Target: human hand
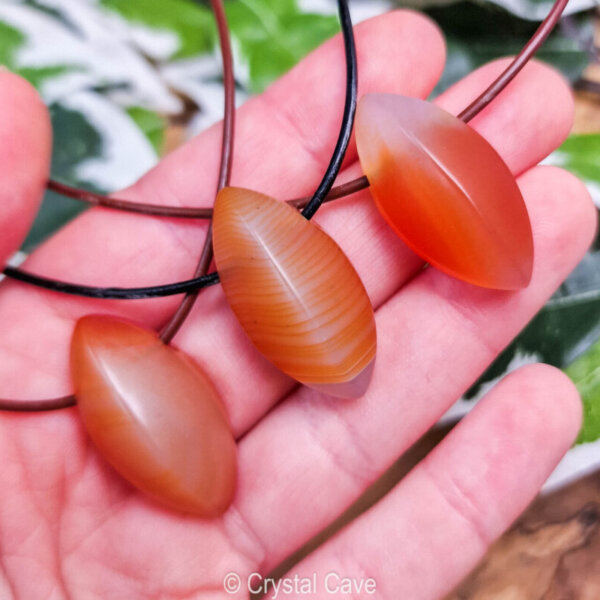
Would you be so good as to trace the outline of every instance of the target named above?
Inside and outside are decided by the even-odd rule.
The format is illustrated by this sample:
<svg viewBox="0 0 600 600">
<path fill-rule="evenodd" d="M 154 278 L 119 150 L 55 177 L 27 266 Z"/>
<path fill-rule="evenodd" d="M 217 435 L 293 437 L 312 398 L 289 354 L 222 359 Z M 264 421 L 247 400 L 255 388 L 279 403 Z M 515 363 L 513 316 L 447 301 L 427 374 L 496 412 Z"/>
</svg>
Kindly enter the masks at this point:
<svg viewBox="0 0 600 600">
<path fill-rule="evenodd" d="M 203 290 L 193 313 L 173 343 L 204 366 L 221 394 L 240 442 L 238 491 L 232 507 L 221 520 L 200 520 L 166 511 L 127 485 L 101 458 L 90 443 L 74 409 L 38 414 L 1 414 L 0 585 L 8 598 L 244 598 L 249 573 L 266 573 L 335 518 L 405 450 L 429 428 L 541 306 L 579 260 L 592 239 L 596 215 L 583 185 L 560 169 L 534 166 L 563 140 L 571 125 L 572 101 L 566 84 L 548 67 L 533 63 L 471 124 L 496 147 L 518 179 L 532 219 L 535 243 L 535 266 L 531 286 L 517 293 L 478 289 L 423 266 L 383 222 L 366 191 L 323 207 L 316 219 L 353 261 L 377 310 L 378 352 L 374 377 L 366 396 L 356 401 L 337 400 L 297 386 L 257 353 L 235 320 L 218 287 Z M 324 579 L 331 572 L 359 581 L 376 580 L 376 598 L 436 599 L 452 588 L 532 498 L 577 433 L 581 410 L 575 389 L 561 373 L 548 367 L 532 366 L 509 376 L 419 465 L 386 498 L 293 569 L 292 577 L 317 577 L 318 587 L 308 598 L 330 598 Z M 308 194 L 319 181 L 336 137 L 344 91 L 343 50 L 339 37 L 319 50 L 263 95 L 239 110 L 233 183 L 283 198 Z M 174 281 L 191 276 L 207 224 L 136 216 L 93 208 L 51 239 L 28 260 L 27 269 L 61 279 L 97 285 L 135 286 Z M 122 315 L 158 329 L 178 303 L 178 299 L 108 302 L 68 297 L 4 281 L 0 291 L 0 397 L 45 398 L 69 393 L 68 345 L 75 320 L 90 311 Z M 0 255 L 7 257 L 37 206 L 48 159 L 47 117 L 30 89 L 13 75 L 0 73 L 0 122 L 2 189 Z M 443 69 L 444 51 L 440 33 L 424 18 L 405 10 L 357 26 L 361 94 L 374 91 L 427 97 Z M 174 153 L 120 197 L 159 204 L 210 205 L 214 193 L 221 131 L 216 126 Z M 507 64 L 501 60 L 474 72 L 437 100 L 452 113 L 464 108 Z M 355 145 L 350 146 L 342 181 L 359 175 Z M 227 572 L 240 575 L 242 588 L 228 595 L 222 585 Z M 20 197 L 18 216 L 7 202 Z"/>
</svg>

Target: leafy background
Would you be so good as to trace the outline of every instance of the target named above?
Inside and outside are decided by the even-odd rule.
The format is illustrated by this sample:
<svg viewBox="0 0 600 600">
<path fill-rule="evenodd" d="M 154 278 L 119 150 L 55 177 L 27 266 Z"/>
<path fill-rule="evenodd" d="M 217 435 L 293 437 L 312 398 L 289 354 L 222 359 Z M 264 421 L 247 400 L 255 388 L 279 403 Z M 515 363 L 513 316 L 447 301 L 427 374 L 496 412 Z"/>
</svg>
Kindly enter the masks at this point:
<svg viewBox="0 0 600 600">
<path fill-rule="evenodd" d="M 188 0 L 1 0 L 0 5 L 0 62 L 30 80 L 41 92 L 50 109 L 55 133 L 52 174 L 57 180 L 107 193 L 132 183 L 158 160 L 165 152 L 220 118 L 222 87 L 220 62 L 212 14 L 207 3 Z M 476 398 L 508 370 L 525 363 L 541 360 L 565 369 L 583 391 L 586 417 L 579 442 L 590 442 L 600 437 L 600 242 L 596 244 L 556 294 L 467 394 L 466 399 Z M 335 0 L 225 0 L 234 44 L 238 103 L 260 91 L 338 29 Z M 518 51 L 553 4 L 546 0 L 495 0 L 485 3 L 444 0 L 412 0 L 409 4 L 425 11 L 442 27 L 448 42 L 448 63 L 436 94 L 487 60 Z M 573 85 L 599 91 L 588 75 L 600 53 L 594 42 L 594 1 L 570 0 L 566 16 L 538 55 L 561 70 Z M 600 125 L 595 131 L 573 134 L 546 162 L 563 166 L 583 178 L 600 207 Z M 29 250 L 84 208 L 77 202 L 49 193 L 23 249 Z M 396 0 L 352 0 L 351 7 L 355 22 L 400 5 Z M 600 93 L 587 97 L 600 113 Z"/>
</svg>

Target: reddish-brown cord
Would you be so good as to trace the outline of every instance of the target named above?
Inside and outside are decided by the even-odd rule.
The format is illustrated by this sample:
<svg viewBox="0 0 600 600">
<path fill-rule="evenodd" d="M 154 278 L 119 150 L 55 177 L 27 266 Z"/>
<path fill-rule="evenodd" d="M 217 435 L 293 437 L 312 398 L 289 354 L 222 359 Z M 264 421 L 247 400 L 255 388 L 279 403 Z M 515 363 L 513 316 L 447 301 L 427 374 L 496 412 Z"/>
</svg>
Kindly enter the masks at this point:
<svg viewBox="0 0 600 600">
<path fill-rule="evenodd" d="M 539 49 L 556 25 L 569 0 L 556 0 L 550 12 L 530 39 L 520 52 L 505 70 L 467 107 L 457 116 L 467 123 L 486 107 L 516 76 Z M 50 180 L 47 188 L 64 195 L 93 205 L 149 215 L 170 217 L 206 219 L 212 217 L 212 208 L 172 207 L 133 202 L 104 196 L 69 186 Z M 329 202 L 357 192 L 369 187 L 368 179 L 363 176 L 345 184 L 332 188 L 325 201 Z M 299 208 L 303 208 L 312 197 L 308 196 L 286 201 Z"/>
<path fill-rule="evenodd" d="M 235 84 L 233 68 L 233 58 L 223 0 L 210 0 L 217 24 L 223 64 L 224 94 L 224 115 L 220 167 L 217 186 L 217 192 L 229 183 L 232 168 L 235 124 Z M 76 399 L 72 394 L 58 398 L 30 401 L 6 399 L 0 399 L 0 410 L 11 411 L 32 412 L 60 409 L 76 405 Z M 161 332 L 160 338 L 164 343 L 168 344 L 180 329 L 192 308 L 200 290 L 196 290 L 186 294 L 179 306 Z M 211 226 L 209 225 L 200 258 L 193 277 L 197 278 L 206 274 L 213 257 Z M 91 201 L 98 204 L 102 202 L 103 197 L 92 193 L 86 193 Z M 66 186 L 51 182 L 53 190 L 58 191 Z"/>
<path fill-rule="evenodd" d="M 569 0 L 556 0 L 550 12 L 525 46 L 500 76 L 466 108 L 459 114 L 459 118 L 467 122 L 473 118 L 487 106 L 516 76 L 542 45 L 558 21 Z M 150 215 L 189 218 L 212 218 L 212 208 L 195 208 L 169 207 L 129 202 L 125 200 L 110 198 L 50 181 L 48 187 L 67 196 L 96 205 Z M 30 412 L 61 409 L 75 404 L 75 399 L 72 395 L 63 397 L 43 400 L 0 400 L 0 410 Z M 352 194 L 369 187 L 368 179 L 364 176 L 357 179 L 333 188 L 325 200 L 330 201 Z M 303 207 L 309 202 L 310 196 L 287 201 L 297 207 Z M 198 267 L 202 266 L 208 256 L 212 257 L 212 247 L 208 252 L 206 243 Z M 168 325 L 163 331 L 163 341 L 169 332 Z M 181 312 L 181 304 L 174 318 Z M 222 0 L 210 0 L 214 3 Z M 193 299 L 189 309 L 193 304 Z"/>
<path fill-rule="evenodd" d="M 466 108 L 457 116 L 464 121 L 468 122 L 488 105 L 514 78 L 539 49 L 554 28 L 560 17 L 567 5 L 569 0 L 556 0 L 551 10 L 534 34 L 504 72 L 481 94 Z"/>
<path fill-rule="evenodd" d="M 232 53 L 227 20 L 222 0 L 210 0 L 217 24 L 222 57 L 224 86 L 224 115 L 221 152 L 221 161 L 216 193 L 229 184 L 232 169 L 235 121 L 235 84 Z M 168 344 L 178 332 L 189 314 L 196 300 L 200 290 L 195 290 L 186 294 L 177 309 L 161 332 L 160 337 L 163 342 Z M 213 257 L 212 232 L 212 223 L 210 223 L 207 231 L 203 248 L 193 278 L 201 277 L 207 274 Z"/>
<path fill-rule="evenodd" d="M 343 32 L 346 69 L 346 90 L 342 120 L 337 140 L 331 158 L 320 183 L 307 205 L 302 211 L 302 216 L 309 219 L 315 214 L 338 175 L 351 138 L 357 104 L 358 88 L 358 71 L 353 28 L 347 0 L 337 0 L 341 27 Z M 27 272 L 19 268 L 7 266 L 1 271 L 7 277 L 52 291 L 84 297 L 121 299 L 148 298 L 160 296 L 194 293 L 202 288 L 219 282 L 219 273 L 213 272 L 199 277 L 164 285 L 137 288 L 100 287 L 62 281 Z"/>
<path fill-rule="evenodd" d="M 49 179 L 47 186 L 48 189 L 70 198 L 87 203 L 93 206 L 100 206 L 112 209 L 152 216 L 160 216 L 172 218 L 199 219 L 212 219 L 212 208 L 175 207 L 140 203 L 105 196 L 66 185 Z M 369 184 L 367 178 L 363 176 L 347 183 L 334 187 L 327 196 L 325 202 L 333 201 L 367 188 Z M 288 203 L 298 208 L 304 208 L 312 196 L 306 196 L 287 200 Z"/>
</svg>

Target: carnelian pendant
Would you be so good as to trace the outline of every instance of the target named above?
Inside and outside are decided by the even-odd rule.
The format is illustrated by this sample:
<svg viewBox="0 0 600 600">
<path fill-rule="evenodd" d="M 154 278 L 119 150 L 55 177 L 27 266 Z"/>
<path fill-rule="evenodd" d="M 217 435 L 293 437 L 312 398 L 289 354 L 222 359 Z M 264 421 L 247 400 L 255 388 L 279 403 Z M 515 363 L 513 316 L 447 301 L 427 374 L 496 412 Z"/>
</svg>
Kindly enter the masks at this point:
<svg viewBox="0 0 600 600">
<path fill-rule="evenodd" d="M 124 320 L 106 316 L 85 316 L 78 321 L 72 338 L 71 353 L 72 374 L 79 411 L 85 427 L 99 451 L 125 479 L 166 506 L 199 516 L 212 517 L 221 515 L 232 501 L 236 479 L 236 446 L 224 408 L 211 382 L 195 363 L 182 353 L 162 343 L 156 334 Z"/>
<path fill-rule="evenodd" d="M 533 244 L 531 227 L 526 207 L 513 175 L 498 154 L 483 137 L 465 123 L 429 102 L 403 96 L 374 94 L 363 97 L 359 102 L 356 121 L 356 137 L 361 166 L 369 180 L 373 197 L 384 218 L 412 250 L 440 270 L 465 281 L 485 287 L 510 290 L 527 287 L 532 274 Z"/>
<path fill-rule="evenodd" d="M 376 334 L 373 310 L 365 289 L 357 273 L 338 245 L 315 224 L 305 219 L 297 210 L 282 202 L 253 191 L 236 188 L 225 188 L 217 196 L 213 216 L 213 237 L 215 258 L 223 290 L 232 309 L 251 340 L 264 355 L 284 372 L 304 384 L 334 396 L 357 398 L 365 392 L 371 377 L 376 349 Z"/>
</svg>

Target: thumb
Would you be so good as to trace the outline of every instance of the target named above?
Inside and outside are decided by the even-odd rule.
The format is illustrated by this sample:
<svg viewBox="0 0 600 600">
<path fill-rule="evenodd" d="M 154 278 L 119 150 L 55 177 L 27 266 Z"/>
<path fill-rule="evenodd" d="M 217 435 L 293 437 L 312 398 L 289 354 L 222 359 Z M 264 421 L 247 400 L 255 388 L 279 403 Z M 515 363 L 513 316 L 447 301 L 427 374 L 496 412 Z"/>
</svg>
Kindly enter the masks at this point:
<svg viewBox="0 0 600 600">
<path fill-rule="evenodd" d="M 4 265 L 12 253 L 18 249 L 29 229 L 38 210 L 44 191 L 49 172 L 51 149 L 51 126 L 48 112 L 36 91 L 28 82 L 0 67 L 0 265 Z"/>
</svg>

